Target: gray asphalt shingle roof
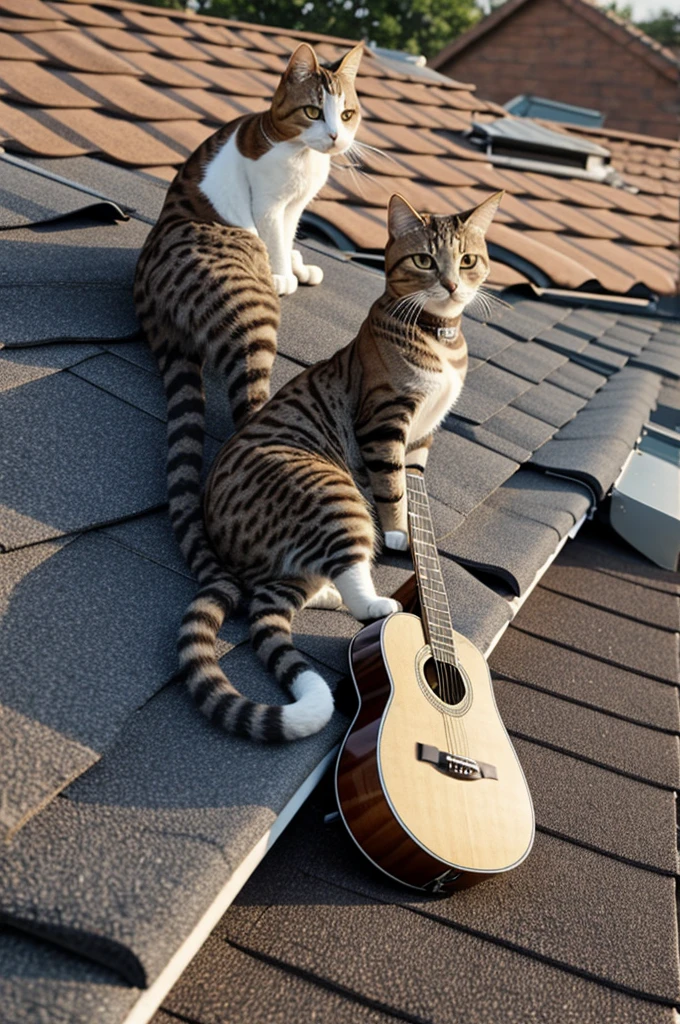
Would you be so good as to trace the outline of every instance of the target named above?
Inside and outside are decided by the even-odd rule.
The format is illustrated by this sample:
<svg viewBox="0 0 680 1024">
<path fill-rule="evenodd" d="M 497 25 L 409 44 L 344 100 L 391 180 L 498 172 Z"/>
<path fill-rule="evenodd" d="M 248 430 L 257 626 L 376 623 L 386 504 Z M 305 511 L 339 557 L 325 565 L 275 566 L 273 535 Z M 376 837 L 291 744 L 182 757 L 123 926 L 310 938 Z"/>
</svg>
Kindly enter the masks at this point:
<svg viewBox="0 0 680 1024">
<path fill-rule="evenodd" d="M 0 856 L 0 959 L 8 965 L 0 984 L 0 1004 L 9 1021 L 119 1022 L 164 968 L 249 853 L 339 738 L 348 721 L 339 713 L 321 735 L 267 753 L 216 731 L 202 719 L 173 677 L 176 626 L 195 588 L 175 547 L 164 508 L 165 404 L 156 366 L 137 334 L 129 293 L 137 252 L 161 204 L 165 185 L 86 157 L 38 163 L 73 184 L 64 184 L 0 156 L 0 225 L 4 258 L 0 270 L 0 427 L 6 440 L 0 472 L 0 749 L 0 827 L 11 840 Z M 428 473 L 428 490 L 457 628 L 487 650 L 514 615 L 508 596 L 524 595 L 570 531 L 612 484 L 660 395 L 669 421 L 679 420 L 680 324 L 510 298 L 514 305 L 494 313 L 491 326 L 470 320 L 465 328 L 474 364 L 460 402 L 435 441 Z M 458 941 L 477 947 L 476 931 L 495 935 L 494 957 L 508 967 L 525 947 L 559 962 L 560 928 L 540 924 L 545 898 L 564 906 L 581 870 L 608 892 L 629 893 L 659 915 L 659 941 L 671 946 L 669 835 L 654 824 L 656 808 L 667 809 L 678 779 L 673 612 L 658 614 L 633 581 L 625 632 L 619 615 L 584 603 L 577 576 L 572 584 L 540 589 L 541 615 L 525 605 L 503 643 L 555 666 L 554 693 L 527 687 L 517 671 L 496 684 L 499 707 L 510 730 L 521 739 L 548 823 L 529 864 L 542 865 L 540 877 L 559 876 L 539 907 L 523 881 L 509 881 L 504 911 L 495 896 L 451 900 Z M 327 273 L 324 285 L 285 300 L 274 386 L 350 339 L 382 286 L 382 276 L 326 250 L 314 254 Z M 562 770 L 561 756 L 591 766 L 592 808 L 612 797 L 611 771 L 623 780 L 619 798 L 645 823 L 649 846 L 573 807 L 550 809 L 549 780 Z M 307 610 L 295 620 L 296 641 L 335 685 L 346 670 L 347 642 L 358 626 L 347 613 Z M 245 624 L 237 618 L 220 635 L 222 664 L 236 685 L 252 696 L 277 703 L 281 696 L 248 647 Z M 597 963 L 623 987 L 666 1001 L 677 999 L 677 975 L 624 947 L 617 964 Z M 208 458 L 233 428 L 215 380 L 208 381 Z M 412 575 L 408 557 L 391 555 L 375 569 L 380 590 L 393 592 Z M 593 932 L 575 934 L 570 964 L 577 973 L 598 953 Z M 602 665 L 601 695 L 590 695 L 580 673 L 563 671 L 583 657 Z M 111 206 L 91 208 L 92 192 L 78 192 L 78 183 L 112 201 L 131 218 L 105 222 Z M 581 830 L 584 844 L 599 848 L 580 862 L 566 841 Z M 615 917 L 609 923 L 605 959 L 617 945 Z M 613 680 L 641 672 L 635 692 Z M 678 601 L 665 576 L 654 594 Z M 351 905 L 372 916 L 371 903 L 353 895 Z M 484 975 L 480 975 L 478 1019 L 483 1020 Z M 621 1022 L 635 1002 L 621 996 Z M 638 786 L 655 787 L 648 807 Z M 513 1014 L 530 1003 L 517 991 Z M 45 209 L 61 218 L 45 225 Z"/>
</svg>

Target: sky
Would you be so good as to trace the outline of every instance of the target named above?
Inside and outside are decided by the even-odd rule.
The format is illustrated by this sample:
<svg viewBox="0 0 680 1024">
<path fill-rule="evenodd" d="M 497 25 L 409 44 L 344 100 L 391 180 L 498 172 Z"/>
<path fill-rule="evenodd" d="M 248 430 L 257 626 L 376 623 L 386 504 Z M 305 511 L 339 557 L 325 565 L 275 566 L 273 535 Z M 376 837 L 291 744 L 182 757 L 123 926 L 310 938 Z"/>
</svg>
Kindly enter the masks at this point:
<svg viewBox="0 0 680 1024">
<path fill-rule="evenodd" d="M 657 12 L 662 8 L 680 12 L 680 0 L 627 0 L 631 5 L 633 9 L 633 19 L 637 21 L 640 20 L 647 20 L 648 16 Z"/>
</svg>

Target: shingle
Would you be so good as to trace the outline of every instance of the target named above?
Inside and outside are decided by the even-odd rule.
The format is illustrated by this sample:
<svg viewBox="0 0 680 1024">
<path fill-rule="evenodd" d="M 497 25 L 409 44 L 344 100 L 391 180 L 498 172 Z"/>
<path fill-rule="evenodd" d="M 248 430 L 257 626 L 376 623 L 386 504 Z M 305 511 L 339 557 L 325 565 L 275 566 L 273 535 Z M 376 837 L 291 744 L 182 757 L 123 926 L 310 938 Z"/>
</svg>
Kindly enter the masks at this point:
<svg viewBox="0 0 680 1024">
<path fill-rule="evenodd" d="M 192 583 L 96 535 L 85 535 L 66 545 L 44 544 L 0 555 L 4 596 L 0 640 L 3 668 L 0 699 L 10 713 L 4 721 L 13 762 L 13 780 L 6 813 L 11 828 L 52 798 L 69 780 L 93 763 L 112 741 L 128 715 L 164 683 L 175 667 L 175 629 L 194 589 Z"/>
<path fill-rule="evenodd" d="M 514 442 L 491 431 L 484 426 L 474 425 L 450 413 L 444 424 L 445 429 L 449 430 L 518 463 L 522 463 L 528 460 L 532 453 L 532 449 L 522 447 Z"/>
<path fill-rule="evenodd" d="M 490 362 L 522 378 L 537 384 L 567 361 L 565 356 L 551 351 L 540 345 L 533 342 L 521 342 L 513 345 L 493 357 Z"/>
<path fill-rule="evenodd" d="M 0 1003 L 6 1024 L 93 1024 L 119 1024 L 140 994 L 139 990 L 122 985 L 116 973 L 51 944 L 4 925 L 0 927 L 0 959 L 4 967 L 0 977 Z"/>
<path fill-rule="evenodd" d="M 160 375 L 154 375 L 113 354 L 107 352 L 95 356 L 73 368 L 72 372 L 78 377 L 113 395 L 159 420 L 165 421 L 167 417 L 167 405 L 161 381 Z"/>
<path fill-rule="evenodd" d="M 646 369 L 653 370 L 673 378 L 680 378 L 680 355 L 671 353 L 667 354 L 659 352 L 644 350 L 640 355 L 632 358 L 631 364 Z"/>
<path fill-rule="evenodd" d="M 536 340 L 547 347 L 563 354 L 571 358 L 576 354 L 582 351 L 589 344 L 589 340 L 581 334 L 577 334 L 566 330 L 564 325 L 556 325 L 556 327 L 543 330 L 537 337 Z"/>
<path fill-rule="evenodd" d="M 552 383 L 559 387 L 585 398 L 590 398 L 595 392 L 600 387 L 605 383 L 607 378 L 587 368 L 571 362 L 565 364 L 546 378 L 548 382 Z"/>
<path fill-rule="evenodd" d="M 0 493 L 5 512 L 0 529 L 0 546 L 16 547 L 128 516 L 161 504 L 165 499 L 164 459 L 165 431 L 160 422 L 64 371 L 5 393 L 0 402 L 0 431 L 13 442 L 5 453 L 0 481 Z"/>
<path fill-rule="evenodd" d="M 448 899 L 435 901 L 402 891 L 381 878 L 353 849 L 350 839 L 324 833 L 313 848 L 314 857 L 306 856 L 303 843 L 280 847 L 290 888 L 286 904 L 276 905 L 276 881 L 280 879 L 281 861 L 265 865 L 223 920 L 226 938 L 245 948 L 371 998 L 410 1020 L 462 1019 L 481 1024 L 497 1019 L 499 1005 L 505 1020 L 609 1021 L 644 1021 L 645 1003 L 611 1005 L 616 994 L 584 980 L 589 978 L 668 998 L 676 993 L 673 881 L 539 833 L 529 859 L 517 869 L 491 878 Z M 456 963 L 455 993 L 441 981 L 442 964 Z M 240 929 L 238 911 L 246 903 L 259 907 L 258 919 L 246 916 Z M 357 935 L 381 934 L 381 942 L 357 944 Z M 290 830 L 281 844 L 292 844 Z M 641 953 L 640 935 L 648 937 Z M 291 944 L 289 935 L 301 937 Z"/>
<path fill-rule="evenodd" d="M 584 605 L 579 601 L 542 589 L 540 602 L 527 603 L 520 611 L 513 624 L 524 631 L 597 657 L 605 661 L 669 683 L 678 684 L 678 656 L 676 639 L 672 634 L 648 625 L 621 618 L 615 613 Z"/>
<path fill-rule="evenodd" d="M 293 974 L 283 968 L 263 962 L 216 937 L 211 936 L 163 1003 L 175 1014 L 188 1014 L 193 1018 L 199 1017 L 201 1024 L 224 1024 L 226 1012 L 232 1020 L 256 1022 L 266 1020 L 268 1024 L 290 1024 L 294 1021 L 331 1021 L 335 1024 L 394 1024 L 394 1017 L 352 999 L 348 992 L 337 992 L 318 985 L 311 980 Z M 152 1019 L 152 1024 L 176 1024 L 177 1017 L 165 1016 L 162 1011 Z"/>
<path fill-rule="evenodd" d="M 518 464 L 506 458 L 448 431 L 439 431 L 431 450 L 426 478 L 429 492 L 462 514 L 467 514 L 518 469 Z"/>
<path fill-rule="evenodd" d="M 483 652 L 488 648 L 492 641 L 511 619 L 511 612 L 508 602 L 478 580 L 465 569 L 450 559 L 443 556 L 441 560 L 441 570 L 449 599 L 453 628 L 469 639 Z"/>
<path fill-rule="evenodd" d="M 626 778 L 604 769 L 518 738 L 515 744 L 532 796 L 538 827 L 553 834 L 652 869 L 673 875 L 677 872 L 677 846 L 675 838 L 675 801 L 672 793 Z"/>
<path fill-rule="evenodd" d="M 484 426 L 486 430 L 496 434 L 506 440 L 532 452 L 552 436 L 556 428 L 546 422 L 512 407 L 506 407 L 485 422 Z"/>
<path fill-rule="evenodd" d="M 65 368 L 73 366 L 101 352 L 98 346 L 83 344 L 55 344 L 22 349 L 9 349 L 0 351 L 0 392 L 7 391 L 36 379 L 54 374 Z"/>
<path fill-rule="evenodd" d="M 466 316 L 463 321 L 462 327 L 470 355 L 485 360 L 513 345 L 512 339 L 489 324 L 478 322 Z"/>
<path fill-rule="evenodd" d="M 680 631 L 680 597 L 664 593 L 621 580 L 614 586 L 606 574 L 600 573 L 586 565 L 580 566 L 573 564 L 554 564 L 542 585 L 551 590 L 612 612 L 674 632 Z"/>
<path fill-rule="evenodd" d="M 619 408 L 584 408 L 575 419 L 561 428 L 559 435 L 560 441 L 569 440 L 603 438 L 616 438 L 628 445 L 629 450 L 633 448 L 643 425 L 648 417 L 648 411 L 637 407 L 622 404 Z"/>
<path fill-rule="evenodd" d="M 505 406 L 529 390 L 531 385 L 525 380 L 487 363 L 467 375 L 464 389 L 455 406 L 456 415 L 475 423 L 483 423 Z"/>
<path fill-rule="evenodd" d="M 139 249 L 149 228 L 136 220 L 114 225 L 102 225 L 87 219 L 73 219 L 64 227 L 17 228 L 1 234 L 5 257 L 0 272 L 3 301 L 0 307 L 0 341 L 6 345 L 29 344 L 47 340 L 94 339 L 131 336 L 138 328 L 132 300 L 132 282 Z"/>
<path fill-rule="evenodd" d="M 141 74 L 125 60 L 107 50 L 81 32 L 73 31 L 63 32 L 40 31 L 31 33 L 31 44 L 37 46 L 46 53 L 50 62 L 67 69 L 100 73 L 136 75 Z"/>
<path fill-rule="evenodd" d="M 678 757 L 678 737 L 617 718 L 541 691 L 517 684 L 494 676 L 494 693 L 503 722 L 511 735 L 525 738 L 628 776 L 671 790 L 677 787 L 680 776 Z"/>
<path fill-rule="evenodd" d="M 125 215 L 119 207 L 109 201 L 101 201 L 86 193 L 55 181 L 39 173 L 15 165 L 6 158 L 1 158 L 2 184 L 0 191 L 0 229 L 28 224 L 36 224 L 60 218 L 79 211 L 91 217 L 105 222 L 125 219 Z"/>
<path fill-rule="evenodd" d="M 680 711 L 676 688 L 592 658 L 514 629 L 508 629 L 492 653 L 489 662 L 492 672 L 598 710 L 661 730 L 680 731 Z"/>
<path fill-rule="evenodd" d="M 540 468 L 582 481 L 592 488 L 598 501 L 603 499 L 616 478 L 630 453 L 630 447 L 625 442 L 612 439 L 599 438 L 576 440 L 550 440 L 532 456 L 532 463 Z"/>
<path fill-rule="evenodd" d="M 30 162 L 60 176 L 103 194 L 120 205 L 124 203 L 126 207 L 154 223 L 160 213 L 167 189 L 162 183 L 153 181 L 146 175 L 89 157 L 72 157 L 61 159 L 30 157 Z"/>
<path fill-rule="evenodd" d="M 574 361 L 600 373 L 611 373 L 624 366 L 628 357 L 600 344 L 590 343 L 580 352 L 571 356 Z"/>
<path fill-rule="evenodd" d="M 542 383 L 528 390 L 512 401 L 512 405 L 519 410 L 544 421 L 556 427 L 561 427 L 573 417 L 585 404 L 584 400 L 570 392 L 565 391 L 543 380 Z"/>
<path fill-rule="evenodd" d="M 298 743 L 268 748 L 268 771 L 261 772 L 262 747 L 226 736 L 202 717 L 183 688 L 172 684 L 131 718 L 122 737 L 97 766 L 21 831 L 8 851 L 0 852 L 0 909 L 6 921 L 18 920 L 26 931 L 37 930 L 52 940 L 116 970 L 130 983 L 144 986 L 160 972 L 238 866 L 271 825 L 282 808 L 334 744 L 348 723 L 339 716 L 320 734 Z M 281 701 L 281 694 L 250 651 L 238 647 L 221 660 L 233 683 L 257 699 Z M 323 669 L 330 682 L 338 677 Z"/>
<path fill-rule="evenodd" d="M 610 529 L 599 528 L 594 524 L 579 533 L 578 537 L 563 550 L 560 561 L 564 564 L 579 566 L 586 566 L 615 578 L 622 579 L 641 586 L 660 590 L 669 594 L 680 595 L 680 583 L 676 574 L 655 565 L 621 539 Z"/>
<path fill-rule="evenodd" d="M 577 482 L 542 474 L 533 470 L 529 467 L 523 467 L 503 484 L 493 495 L 493 503 L 511 512 L 550 525 L 562 538 L 585 514 L 592 504 L 592 495 L 588 488 Z"/>
<path fill-rule="evenodd" d="M 494 501 L 495 493 L 467 516 L 463 524 L 439 544 L 441 549 L 448 555 L 462 564 L 497 575 L 506 582 L 517 596 L 524 593 L 533 582 L 537 573 L 554 552 L 560 537 L 551 527 L 499 507 Z"/>
<path fill-rule="evenodd" d="M 356 334 L 372 303 L 384 290 L 383 276 L 361 267 L 344 265 L 342 274 L 338 273 L 338 260 L 307 246 L 302 246 L 304 262 L 320 265 L 324 271 L 325 279 L 320 288 L 299 288 L 293 296 L 282 299 L 282 320 L 278 342 L 280 351 L 307 366 L 333 354 L 337 349 L 349 343 Z"/>
</svg>

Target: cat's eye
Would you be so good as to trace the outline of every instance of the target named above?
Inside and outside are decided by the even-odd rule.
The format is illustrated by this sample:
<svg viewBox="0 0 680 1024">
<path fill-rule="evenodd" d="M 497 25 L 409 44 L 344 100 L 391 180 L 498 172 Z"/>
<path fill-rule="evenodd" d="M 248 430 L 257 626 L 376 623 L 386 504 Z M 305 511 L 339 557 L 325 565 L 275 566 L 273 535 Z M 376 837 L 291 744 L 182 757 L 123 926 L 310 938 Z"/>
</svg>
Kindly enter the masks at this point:
<svg viewBox="0 0 680 1024">
<path fill-rule="evenodd" d="M 434 262 L 432 256 L 425 254 L 417 254 L 412 257 L 415 266 L 419 269 L 426 270 L 433 268 Z"/>
<path fill-rule="evenodd" d="M 350 121 L 353 118 L 355 111 L 350 109 L 345 109 L 341 115 L 341 119 L 346 122 Z"/>
<path fill-rule="evenodd" d="M 477 255 L 467 253 L 462 256 L 460 266 L 464 269 L 469 269 L 473 268 L 476 264 L 478 259 Z"/>
<path fill-rule="evenodd" d="M 305 115 L 311 120 L 318 120 L 321 116 L 321 109 L 316 106 L 305 106 L 304 111 Z"/>
</svg>

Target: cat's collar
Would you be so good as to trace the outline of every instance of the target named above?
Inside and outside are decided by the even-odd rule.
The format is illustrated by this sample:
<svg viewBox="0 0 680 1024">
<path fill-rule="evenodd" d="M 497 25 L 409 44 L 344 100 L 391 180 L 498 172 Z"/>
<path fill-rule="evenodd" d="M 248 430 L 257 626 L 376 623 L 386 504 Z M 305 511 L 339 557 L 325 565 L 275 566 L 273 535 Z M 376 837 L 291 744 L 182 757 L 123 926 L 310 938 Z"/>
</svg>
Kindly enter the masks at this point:
<svg viewBox="0 0 680 1024">
<path fill-rule="evenodd" d="M 259 123 L 261 132 L 265 140 L 271 148 L 274 148 L 275 142 L 271 139 L 266 130 L 263 121 L 261 117 Z"/>
<path fill-rule="evenodd" d="M 460 333 L 460 327 L 462 316 L 451 319 L 431 316 L 424 312 L 418 319 L 417 324 L 420 329 L 435 336 L 436 340 L 446 345 L 450 345 L 458 340 Z"/>
</svg>

